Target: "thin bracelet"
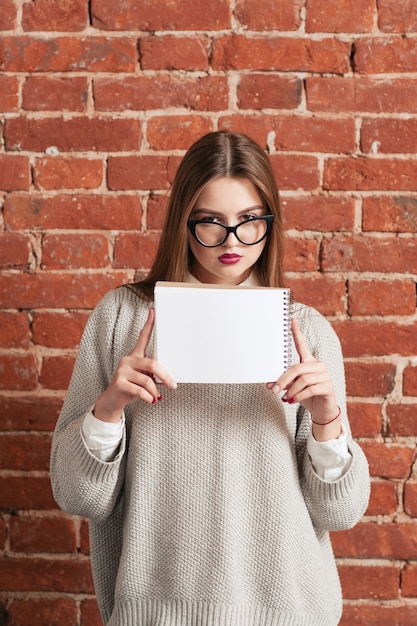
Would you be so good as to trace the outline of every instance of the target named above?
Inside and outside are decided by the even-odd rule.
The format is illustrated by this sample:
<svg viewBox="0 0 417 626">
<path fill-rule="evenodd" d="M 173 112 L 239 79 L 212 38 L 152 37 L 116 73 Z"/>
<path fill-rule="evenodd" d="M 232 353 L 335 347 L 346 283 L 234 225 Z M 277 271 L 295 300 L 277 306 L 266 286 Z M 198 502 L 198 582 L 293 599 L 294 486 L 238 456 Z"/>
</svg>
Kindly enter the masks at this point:
<svg viewBox="0 0 417 626">
<path fill-rule="evenodd" d="M 316 425 L 325 426 L 335 421 L 340 416 L 341 412 L 341 409 L 338 405 L 338 412 L 336 416 L 328 421 L 323 423 L 319 422 L 316 421 L 312 419 L 312 423 Z"/>
</svg>

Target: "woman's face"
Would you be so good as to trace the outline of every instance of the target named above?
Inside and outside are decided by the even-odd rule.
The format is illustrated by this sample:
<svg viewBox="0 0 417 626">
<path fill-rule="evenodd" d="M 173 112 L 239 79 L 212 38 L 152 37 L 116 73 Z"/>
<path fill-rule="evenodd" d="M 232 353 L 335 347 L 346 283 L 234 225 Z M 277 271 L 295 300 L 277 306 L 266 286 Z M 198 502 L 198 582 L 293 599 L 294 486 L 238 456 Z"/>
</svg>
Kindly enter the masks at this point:
<svg viewBox="0 0 417 626">
<path fill-rule="evenodd" d="M 190 215 L 191 220 L 204 220 L 213 223 L 220 223 L 227 226 L 235 226 L 242 222 L 251 218 L 264 216 L 267 212 L 263 205 L 261 197 L 253 183 L 247 179 L 241 178 L 222 178 L 213 180 L 204 187 Z M 215 284 L 238 284 L 244 281 L 250 274 L 253 266 L 259 258 L 266 244 L 266 238 L 254 245 L 245 245 L 238 240 L 234 233 L 230 233 L 225 241 L 220 246 L 209 248 L 202 245 L 188 232 L 188 242 L 193 255 L 191 272 L 200 282 Z"/>
</svg>

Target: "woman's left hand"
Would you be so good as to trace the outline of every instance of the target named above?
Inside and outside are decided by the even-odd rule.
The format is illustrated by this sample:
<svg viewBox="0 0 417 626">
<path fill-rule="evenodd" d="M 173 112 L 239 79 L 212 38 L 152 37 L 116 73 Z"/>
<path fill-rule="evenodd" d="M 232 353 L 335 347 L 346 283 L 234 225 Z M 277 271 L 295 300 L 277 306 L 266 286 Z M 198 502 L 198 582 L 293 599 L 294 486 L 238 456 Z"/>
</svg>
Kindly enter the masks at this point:
<svg viewBox="0 0 417 626">
<path fill-rule="evenodd" d="M 266 387 L 276 394 L 285 391 L 282 400 L 291 404 L 297 402 L 310 412 L 313 420 L 320 423 L 328 422 L 336 416 L 339 410 L 336 399 L 333 383 L 325 363 L 317 360 L 311 353 L 307 344 L 299 328 L 297 320 L 292 319 L 292 330 L 295 346 L 300 358 L 300 363 L 292 366 L 274 383 L 268 383 Z"/>
</svg>

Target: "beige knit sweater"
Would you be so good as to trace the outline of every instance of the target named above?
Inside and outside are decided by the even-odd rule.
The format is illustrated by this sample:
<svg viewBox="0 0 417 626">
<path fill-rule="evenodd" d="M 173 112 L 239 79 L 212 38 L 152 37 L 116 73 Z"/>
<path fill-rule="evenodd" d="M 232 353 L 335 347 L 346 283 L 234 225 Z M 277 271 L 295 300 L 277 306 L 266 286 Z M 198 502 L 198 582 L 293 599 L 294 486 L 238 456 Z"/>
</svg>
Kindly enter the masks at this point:
<svg viewBox="0 0 417 626">
<path fill-rule="evenodd" d="M 90 518 L 92 566 L 97 596 L 104 622 L 112 626 L 336 626 L 341 616 L 341 590 L 327 531 L 350 528 L 363 516 L 369 497 L 368 464 L 359 446 L 352 440 L 346 415 L 343 363 L 339 343 L 328 322 L 312 308 L 300 307 L 295 313 L 312 352 L 329 366 L 342 412 L 353 462 L 346 473 L 336 482 L 326 482 L 315 474 L 305 446 L 311 427 L 309 414 L 297 405 L 284 404 L 262 385 L 181 385 L 174 391 L 163 389 L 163 400 L 152 406 L 136 400 L 126 408 L 127 429 L 118 454 L 111 462 L 102 462 L 89 452 L 82 435 L 82 422 L 87 411 L 108 384 L 121 357 L 130 352 L 147 317 L 150 305 L 125 286 L 108 293 L 95 309 L 85 329 L 69 390 L 54 435 L 51 462 L 51 478 L 56 501 L 65 511 Z M 296 434 L 297 414 L 301 424 Z"/>
</svg>

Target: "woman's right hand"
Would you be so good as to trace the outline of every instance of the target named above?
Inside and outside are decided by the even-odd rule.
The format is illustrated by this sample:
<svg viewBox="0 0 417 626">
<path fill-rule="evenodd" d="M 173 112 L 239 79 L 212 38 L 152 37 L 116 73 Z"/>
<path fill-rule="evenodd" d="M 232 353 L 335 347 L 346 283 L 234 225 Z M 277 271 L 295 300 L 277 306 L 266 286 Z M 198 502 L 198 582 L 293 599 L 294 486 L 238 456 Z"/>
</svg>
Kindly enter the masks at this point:
<svg viewBox="0 0 417 626">
<path fill-rule="evenodd" d="M 141 331 L 137 342 L 131 353 L 121 359 L 112 380 L 106 390 L 97 398 L 93 413 L 98 419 L 108 422 L 117 422 L 121 419 L 123 410 L 126 404 L 137 398 L 149 403 L 154 403 L 162 398 L 155 381 L 157 377 L 162 384 L 172 389 L 176 388 L 176 383 L 165 369 L 155 360 L 146 357 L 146 350 L 150 340 L 154 323 L 155 311 L 151 308 L 146 322 Z"/>
</svg>

